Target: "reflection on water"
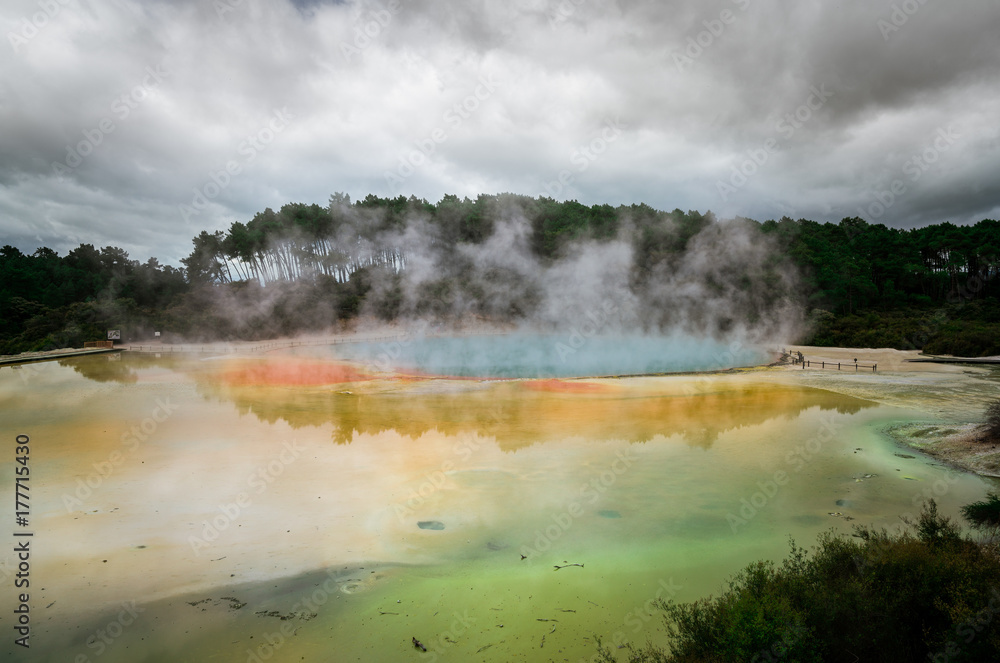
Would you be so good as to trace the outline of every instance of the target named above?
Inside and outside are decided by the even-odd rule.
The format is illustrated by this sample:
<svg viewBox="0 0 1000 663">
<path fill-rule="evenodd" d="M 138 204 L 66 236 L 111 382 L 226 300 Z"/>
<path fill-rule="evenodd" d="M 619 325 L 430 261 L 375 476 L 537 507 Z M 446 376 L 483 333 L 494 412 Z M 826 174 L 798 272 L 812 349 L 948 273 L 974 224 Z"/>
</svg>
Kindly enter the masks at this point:
<svg viewBox="0 0 1000 663">
<path fill-rule="evenodd" d="M 93 653 L 86 639 L 117 616 L 123 602 L 136 600 L 145 612 L 100 656 L 100 661 L 251 660 L 433 660 L 437 661 L 588 660 L 594 653 L 592 634 L 641 642 L 662 637 L 643 606 L 668 591 L 679 601 L 717 591 L 725 577 L 753 559 L 781 557 L 790 534 L 806 546 L 828 527 L 847 533 L 852 523 L 890 527 L 931 489 L 947 514 L 982 496 L 987 487 L 979 478 L 956 475 L 910 452 L 903 458 L 878 427 L 924 415 L 794 383 L 764 382 L 757 374 L 597 380 L 484 381 L 377 377 L 331 360 L 288 356 L 214 359 L 123 355 L 120 359 L 92 356 L 47 363 L 23 377 L 0 368 L 0 400 L 5 438 L 21 432 L 33 439 L 33 517 L 37 543 L 32 570 L 45 579 L 37 594 L 39 660 L 70 660 Z M 279 649 L 261 649 L 284 624 L 290 627 Z M 777 471 L 789 478 L 777 491 L 768 488 Z M 413 650 L 413 636 L 430 648 L 426 657 Z M 745 514 L 743 499 L 758 505 Z M 7 457 L 0 471 L 13 473 Z"/>
<path fill-rule="evenodd" d="M 90 356 L 84 361 L 77 357 L 65 358 L 57 360 L 58 365 L 70 368 L 87 379 L 97 382 L 117 382 L 127 384 L 135 383 L 138 378 L 138 371 L 159 367 L 173 369 L 186 362 L 192 361 L 173 354 L 155 354 L 109 353 Z"/>
<path fill-rule="evenodd" d="M 234 371 L 227 370 L 217 374 L 199 374 L 199 389 L 207 398 L 232 402 L 241 414 L 252 414 L 265 423 L 286 422 L 294 428 L 332 424 L 334 441 L 348 444 L 360 434 L 374 435 L 390 430 L 414 439 L 432 430 L 449 435 L 464 433 L 495 437 L 501 448 L 508 451 L 536 443 L 573 437 L 644 442 L 656 436 L 682 435 L 689 444 L 708 448 L 719 434 L 741 426 L 760 424 L 777 417 L 792 417 L 811 407 L 851 414 L 874 405 L 862 400 L 808 387 L 731 383 L 719 377 L 710 391 L 686 391 L 673 384 L 652 389 L 638 381 L 603 383 L 573 381 L 457 382 L 422 381 L 391 384 L 344 384 L 323 388 L 287 389 L 285 385 L 241 384 L 230 379 Z M 260 376 L 267 372 L 263 365 L 282 360 L 255 360 L 253 369 L 243 367 L 234 373 Z"/>
<path fill-rule="evenodd" d="M 141 358 L 130 356 L 128 361 L 122 361 L 123 356 L 119 354 L 104 354 L 97 357 L 95 361 L 82 362 L 71 359 L 58 359 L 58 365 L 68 367 L 90 380 L 97 382 L 105 382 L 134 383 L 138 378 L 137 374 L 133 369 L 148 363 Z"/>
</svg>

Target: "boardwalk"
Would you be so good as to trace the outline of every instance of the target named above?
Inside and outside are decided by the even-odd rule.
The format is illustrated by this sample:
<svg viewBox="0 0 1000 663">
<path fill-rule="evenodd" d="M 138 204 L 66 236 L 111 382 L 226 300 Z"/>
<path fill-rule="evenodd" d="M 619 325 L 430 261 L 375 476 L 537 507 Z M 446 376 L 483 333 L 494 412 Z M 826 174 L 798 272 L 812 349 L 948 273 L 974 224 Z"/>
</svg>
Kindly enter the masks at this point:
<svg viewBox="0 0 1000 663">
<path fill-rule="evenodd" d="M 119 352 L 121 348 L 105 348 L 89 349 L 65 348 L 57 350 L 25 353 L 17 355 L 0 356 L 0 365 L 9 365 L 45 361 L 70 357 L 86 355 Z"/>
<path fill-rule="evenodd" d="M 856 359 L 852 362 L 821 360 L 811 360 L 799 353 L 783 353 L 780 362 L 785 364 L 800 365 L 803 370 L 808 368 L 813 369 L 825 369 L 849 371 L 853 367 L 855 372 L 876 372 L 877 368 L 877 363 L 868 364 L 858 363 Z"/>
</svg>

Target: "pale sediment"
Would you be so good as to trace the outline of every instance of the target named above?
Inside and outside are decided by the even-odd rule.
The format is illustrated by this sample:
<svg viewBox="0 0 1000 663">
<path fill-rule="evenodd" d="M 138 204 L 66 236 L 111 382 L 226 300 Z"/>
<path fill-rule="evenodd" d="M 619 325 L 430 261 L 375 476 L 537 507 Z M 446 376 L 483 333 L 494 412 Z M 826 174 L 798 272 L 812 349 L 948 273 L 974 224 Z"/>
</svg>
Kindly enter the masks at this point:
<svg viewBox="0 0 1000 663">
<path fill-rule="evenodd" d="M 979 430 L 980 424 L 942 424 L 911 423 L 889 427 L 886 431 L 894 439 L 905 445 L 962 470 L 993 478 L 1000 478 L 1000 445 L 984 441 Z"/>
</svg>

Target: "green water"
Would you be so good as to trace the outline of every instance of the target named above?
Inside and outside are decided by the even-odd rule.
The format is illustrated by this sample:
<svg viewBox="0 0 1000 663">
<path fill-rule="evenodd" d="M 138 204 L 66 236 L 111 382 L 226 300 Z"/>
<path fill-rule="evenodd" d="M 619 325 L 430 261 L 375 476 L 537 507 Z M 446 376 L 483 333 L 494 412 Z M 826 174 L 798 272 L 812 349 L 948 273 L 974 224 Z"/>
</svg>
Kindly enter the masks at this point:
<svg viewBox="0 0 1000 663">
<path fill-rule="evenodd" d="M 172 357 L 97 356 L 0 371 L 0 407 L 4 440 L 23 433 L 32 439 L 32 657 L 23 660 L 177 661 L 430 661 L 590 661 L 598 635 L 606 641 L 664 641 L 653 599 L 691 600 L 719 590 L 727 577 L 753 559 L 783 557 L 789 535 L 808 547 L 824 529 L 849 532 L 852 523 L 892 527 L 930 495 L 951 515 L 991 487 L 983 479 L 951 471 L 894 444 L 880 430 L 891 423 L 936 419 L 920 409 L 904 409 L 796 383 L 797 375 L 754 374 L 569 382 L 380 379 L 369 382 L 303 386 L 281 382 L 289 358 L 276 356 L 238 362 Z M 125 602 L 143 608 L 127 625 L 114 626 Z M 4 481 L 2 498 L 13 504 L 12 481 Z M 12 477 L 15 460 L 8 454 L 1 472 Z M 5 602 L 0 627 L 13 625 Z M 942 407 L 928 379 L 928 400 Z M 968 377 L 969 389 L 989 389 Z"/>
</svg>

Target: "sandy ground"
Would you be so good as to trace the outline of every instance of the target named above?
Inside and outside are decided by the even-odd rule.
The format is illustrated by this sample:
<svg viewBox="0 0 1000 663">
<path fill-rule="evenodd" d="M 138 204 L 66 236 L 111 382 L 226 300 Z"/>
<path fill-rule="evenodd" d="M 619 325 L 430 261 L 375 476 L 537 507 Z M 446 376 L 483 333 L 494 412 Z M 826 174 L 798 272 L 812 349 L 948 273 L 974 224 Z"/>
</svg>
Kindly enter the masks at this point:
<svg viewBox="0 0 1000 663">
<path fill-rule="evenodd" d="M 966 369 L 961 366 L 950 364 L 940 364 L 924 362 L 910 362 L 909 360 L 927 357 L 917 350 L 907 351 L 885 348 L 871 349 L 801 346 L 786 346 L 789 352 L 801 352 L 809 362 L 841 362 L 844 370 L 848 370 L 847 364 L 851 365 L 852 372 L 855 358 L 859 364 L 869 365 L 876 363 L 879 371 L 952 373 L 963 373 Z M 793 369 L 802 370 L 802 366 L 794 366 Z M 812 367 L 805 370 L 813 370 Z"/>
<path fill-rule="evenodd" d="M 977 424 L 970 424 L 954 426 L 929 425 L 916 423 L 895 427 L 888 431 L 896 440 L 962 470 L 976 473 L 982 476 L 1000 478 L 1000 445 L 996 442 L 988 442 L 983 439 Z"/>
<path fill-rule="evenodd" d="M 801 365 L 783 367 L 784 371 L 799 371 L 803 382 L 887 404 L 928 411 L 955 424 L 912 423 L 890 429 L 888 433 L 898 441 L 962 470 L 989 477 L 1000 478 L 1000 445 L 983 443 L 978 432 L 981 414 L 987 403 L 1000 395 L 1000 389 L 992 391 L 985 380 L 969 380 L 970 375 L 986 379 L 996 370 L 986 364 L 975 366 L 943 363 L 913 362 L 907 360 L 927 357 L 918 351 L 789 346 L 788 352 L 801 352 L 813 366 L 803 369 Z M 834 369 L 819 369 L 815 362 L 839 362 L 853 364 L 855 359 L 861 364 L 877 363 L 877 377 L 863 370 L 857 374 L 850 370 L 842 376 Z M 940 397 L 940 408 L 926 397 L 933 393 Z"/>
</svg>

